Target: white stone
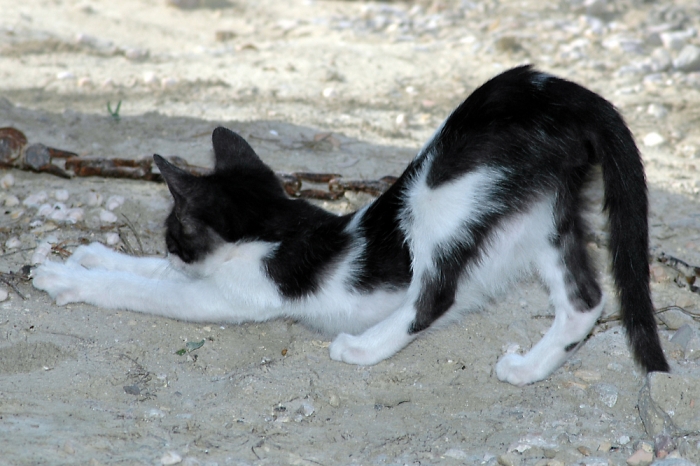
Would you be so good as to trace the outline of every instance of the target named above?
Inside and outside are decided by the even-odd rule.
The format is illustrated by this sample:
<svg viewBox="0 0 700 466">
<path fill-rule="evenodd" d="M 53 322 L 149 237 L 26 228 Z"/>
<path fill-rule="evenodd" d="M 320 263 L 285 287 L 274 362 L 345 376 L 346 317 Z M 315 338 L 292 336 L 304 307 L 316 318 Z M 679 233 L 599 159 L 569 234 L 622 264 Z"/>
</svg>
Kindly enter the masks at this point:
<svg viewBox="0 0 700 466">
<path fill-rule="evenodd" d="M 99 216 L 100 220 L 104 223 L 112 223 L 117 222 L 118 218 L 115 214 L 110 211 L 102 209 L 100 212 Z"/>
<path fill-rule="evenodd" d="M 28 207 L 37 207 L 44 203 L 48 200 L 48 195 L 44 190 L 39 192 L 31 195 L 26 198 L 22 202 L 22 204 Z"/>
<path fill-rule="evenodd" d="M 665 143 L 665 138 L 656 132 L 650 132 L 643 138 L 643 142 L 645 146 L 650 147 L 654 147 L 659 146 Z"/>
<path fill-rule="evenodd" d="M 647 109 L 647 113 L 653 116 L 658 119 L 666 117 L 668 113 L 668 110 L 663 104 L 651 103 Z"/>
<path fill-rule="evenodd" d="M 323 89 L 322 93 L 323 97 L 327 98 L 331 98 L 335 96 L 337 94 L 336 93 L 335 89 L 331 87 L 326 87 L 328 88 Z"/>
<path fill-rule="evenodd" d="M 53 196 L 57 201 L 66 201 L 69 197 L 69 193 L 67 190 L 63 189 L 59 189 L 59 190 L 54 191 Z"/>
<path fill-rule="evenodd" d="M 81 208 L 72 208 L 67 211 L 65 222 L 74 224 L 83 220 L 84 218 L 84 210 Z"/>
<path fill-rule="evenodd" d="M 687 72 L 696 71 L 700 70 L 700 47 L 693 45 L 686 45 L 680 52 L 679 54 L 673 62 L 673 67 L 677 70 Z"/>
<path fill-rule="evenodd" d="M 5 247 L 8 249 L 12 249 L 19 248 L 22 244 L 21 240 L 18 237 L 14 236 L 10 238 L 5 242 Z"/>
<path fill-rule="evenodd" d="M 52 248 L 48 242 L 43 242 L 38 245 L 35 250 L 32 256 L 30 261 L 32 265 L 37 265 L 41 264 L 46 261 L 46 259 Z"/>
<path fill-rule="evenodd" d="M 11 174 L 9 173 L 0 178 L 0 186 L 4 189 L 8 189 L 13 186 L 14 186 L 15 182 L 15 177 Z"/>
<path fill-rule="evenodd" d="M 681 50 L 695 34 L 695 31 L 692 29 L 682 31 L 672 31 L 660 33 L 659 37 L 664 47 L 670 50 Z"/>
<path fill-rule="evenodd" d="M 95 207 L 101 205 L 103 201 L 103 197 L 100 193 L 94 192 L 89 192 L 87 196 L 87 205 L 93 207 Z"/>
<path fill-rule="evenodd" d="M 113 232 L 109 232 L 105 234 L 105 241 L 107 245 L 112 246 L 113 246 L 119 243 L 120 239 L 119 235 L 117 233 Z"/>
<path fill-rule="evenodd" d="M 161 458 L 161 464 L 164 466 L 172 465 L 177 464 L 182 462 L 182 457 L 177 453 L 173 451 L 167 451 Z"/>
<path fill-rule="evenodd" d="M 7 300 L 9 296 L 9 294 L 7 290 L 3 288 L 0 288 L 0 302 Z"/>
<path fill-rule="evenodd" d="M 10 195 L 5 198 L 4 205 L 7 207 L 12 207 L 16 206 L 20 204 L 19 198 L 14 195 Z"/>
<path fill-rule="evenodd" d="M 117 208 L 121 206 L 125 202 L 125 198 L 123 196 L 119 195 L 114 195 L 109 197 L 105 204 L 105 208 L 110 211 L 112 211 Z"/>
</svg>

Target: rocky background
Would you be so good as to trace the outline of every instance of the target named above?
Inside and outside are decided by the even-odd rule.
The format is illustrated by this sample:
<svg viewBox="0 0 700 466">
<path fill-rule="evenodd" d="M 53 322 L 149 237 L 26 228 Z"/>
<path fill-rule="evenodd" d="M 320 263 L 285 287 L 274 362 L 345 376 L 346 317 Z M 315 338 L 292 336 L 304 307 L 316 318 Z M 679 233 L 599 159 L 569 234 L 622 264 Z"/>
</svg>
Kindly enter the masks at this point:
<svg viewBox="0 0 700 466">
<path fill-rule="evenodd" d="M 630 360 L 612 294 L 605 316 L 579 354 L 547 380 L 521 389 L 498 382 L 491 369 L 504 351 L 526 351 L 552 322 L 546 296 L 535 281 L 522 282 L 486 311 L 472 314 L 458 325 L 428 335 L 389 360 L 372 367 L 353 367 L 328 360 L 328 339 L 287 320 L 251 325 L 192 324 L 81 305 L 57 307 L 25 279 L 28 264 L 63 258 L 82 242 L 97 240 L 135 254 L 163 254 L 162 224 L 171 202 L 165 186 L 153 182 L 95 177 L 66 179 L 12 168 L 0 173 L 0 464 L 157 464 L 220 465 L 451 464 L 522 465 L 692 464 L 700 462 L 700 300 L 693 281 L 698 271 L 668 257 L 700 265 L 700 35 L 700 6 L 693 0 L 428 1 L 376 3 L 349 1 L 124 0 L 119 2 L 58 0 L 0 1 L 0 126 L 21 129 L 29 141 L 83 156 L 140 159 L 155 153 L 180 156 L 192 164 L 211 167 L 210 132 L 221 124 L 241 133 L 275 170 L 329 172 L 366 180 L 397 174 L 455 106 L 479 84 L 506 68 L 525 63 L 583 84 L 611 100 L 623 112 L 643 152 L 650 189 L 653 295 L 659 314 L 659 330 L 674 372 L 645 378 Z M 601 265 L 601 278 L 609 289 L 602 226 L 597 222 L 589 249 Z M 338 201 L 317 201 L 335 212 L 345 212 L 371 200 L 369 195 L 348 193 Z"/>
</svg>

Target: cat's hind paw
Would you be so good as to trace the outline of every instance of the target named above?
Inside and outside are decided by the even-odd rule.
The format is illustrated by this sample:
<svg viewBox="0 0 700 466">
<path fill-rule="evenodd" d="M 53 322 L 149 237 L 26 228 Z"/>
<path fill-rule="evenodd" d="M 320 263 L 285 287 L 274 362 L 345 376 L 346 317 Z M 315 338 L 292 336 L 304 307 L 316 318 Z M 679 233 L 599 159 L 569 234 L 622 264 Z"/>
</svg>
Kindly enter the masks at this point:
<svg viewBox="0 0 700 466">
<path fill-rule="evenodd" d="M 334 360 L 350 364 L 363 365 L 372 365 L 377 363 L 384 358 L 377 359 L 376 355 L 369 349 L 362 345 L 362 336 L 354 336 L 349 334 L 341 333 L 333 341 L 330 346 L 330 358 Z"/>
<path fill-rule="evenodd" d="M 77 275 L 80 271 L 74 266 L 67 264 L 48 261 L 32 271 L 32 283 L 35 288 L 47 292 L 56 302 L 60 306 L 73 302 L 82 301 L 81 293 Z"/>
</svg>

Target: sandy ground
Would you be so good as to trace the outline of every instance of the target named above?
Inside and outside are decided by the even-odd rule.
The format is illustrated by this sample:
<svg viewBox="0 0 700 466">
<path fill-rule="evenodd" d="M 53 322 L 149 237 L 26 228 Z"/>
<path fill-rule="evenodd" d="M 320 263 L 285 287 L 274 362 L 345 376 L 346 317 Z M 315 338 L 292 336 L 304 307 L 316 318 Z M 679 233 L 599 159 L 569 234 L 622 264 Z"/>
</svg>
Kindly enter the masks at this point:
<svg viewBox="0 0 700 466">
<path fill-rule="evenodd" d="M 448 1 L 379 4 L 348 1 L 190 1 L 190 10 L 154 1 L 0 0 L 0 126 L 16 126 L 33 141 L 85 155 L 137 158 L 157 153 L 182 156 L 193 164 L 210 165 L 210 131 L 220 124 L 240 132 L 275 170 L 336 172 L 348 177 L 374 178 L 399 172 L 454 106 L 480 83 L 508 67 L 527 62 L 590 87 L 618 105 L 642 147 L 650 184 L 652 244 L 672 255 L 700 265 L 700 125 L 700 74 L 658 61 L 677 59 L 684 44 L 699 44 L 700 12 L 693 2 L 606 2 Z M 470 315 L 459 325 L 427 335 L 391 359 L 372 367 L 354 367 L 329 360 L 326 340 L 294 322 L 281 321 L 243 326 L 200 325 L 79 305 L 59 307 L 25 281 L 0 304 L 0 464 L 503 464 L 623 464 L 647 437 L 635 406 L 644 377 L 633 365 L 617 322 L 602 323 L 573 360 L 545 381 L 521 389 L 497 381 L 492 366 L 508 347 L 530 348 L 552 321 L 545 294 L 534 281 L 523 282 L 485 312 Z M 107 241 L 119 232 L 118 248 L 163 254 L 162 224 L 170 204 L 166 187 L 155 183 L 95 178 L 69 179 L 6 169 L 15 183 L 0 190 L 0 272 L 17 271 L 30 262 L 37 245 L 47 241 L 69 252 L 82 241 Z M 653 287 L 655 304 L 698 311 L 699 296 L 673 284 L 673 271 L 657 265 Z M 85 219 L 73 225 L 45 219 L 24 199 L 43 190 L 49 202 L 84 208 Z M 659 327 L 675 373 L 697 373 L 699 365 L 668 342 L 674 331 Z M 699 435 L 676 439 L 680 456 L 700 462 Z M 336 211 L 346 211 L 368 200 L 361 196 L 323 204 Z M 335 145 L 312 144 L 315 134 L 332 132 Z M 682 44 L 663 42 L 659 32 L 679 31 Z M 126 198 L 122 206 L 107 205 L 112 195 Z M 99 220 L 109 206 L 118 221 Z M 190 343 L 203 343 L 199 349 L 179 354 Z M 121 101 L 118 121 L 108 114 Z M 592 242 L 591 249 L 602 264 L 605 258 Z"/>
</svg>

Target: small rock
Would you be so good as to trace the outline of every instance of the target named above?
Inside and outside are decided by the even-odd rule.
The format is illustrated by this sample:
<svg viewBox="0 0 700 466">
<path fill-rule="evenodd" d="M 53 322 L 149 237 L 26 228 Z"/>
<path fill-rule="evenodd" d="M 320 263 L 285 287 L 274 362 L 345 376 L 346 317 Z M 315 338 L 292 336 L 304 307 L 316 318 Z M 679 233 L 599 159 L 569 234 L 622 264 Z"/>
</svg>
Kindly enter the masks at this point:
<svg viewBox="0 0 700 466">
<path fill-rule="evenodd" d="M 15 182 L 15 177 L 11 174 L 9 173 L 0 178 L 0 186 L 4 189 L 8 189 L 13 186 L 14 186 Z"/>
<path fill-rule="evenodd" d="M 670 282 L 671 278 L 667 270 L 666 266 L 660 263 L 655 263 L 650 266 L 650 270 L 651 278 L 654 282 L 659 283 L 665 283 Z M 666 313 L 662 313 L 662 315 Z"/>
<path fill-rule="evenodd" d="M 674 334 L 669 340 L 679 345 L 684 348 L 693 336 L 694 332 L 693 327 L 689 324 L 683 324 Z"/>
<path fill-rule="evenodd" d="M 84 219 L 84 210 L 81 208 L 72 208 L 67 210 L 66 215 L 65 222 L 74 224 L 79 222 Z"/>
<path fill-rule="evenodd" d="M 499 455 L 497 458 L 497 463 L 502 466 L 516 466 L 520 463 L 519 458 L 517 458 L 514 454 L 510 453 L 506 453 L 506 454 Z"/>
<path fill-rule="evenodd" d="M 19 248 L 22 244 L 21 240 L 18 237 L 14 236 L 10 238 L 5 242 L 5 247 L 8 249 L 12 249 Z"/>
<path fill-rule="evenodd" d="M 105 243 L 110 246 L 113 246 L 119 243 L 120 239 L 120 235 L 114 232 L 109 232 L 105 234 Z"/>
<path fill-rule="evenodd" d="M 661 119 L 666 117 L 668 113 L 668 109 L 663 105 L 655 103 L 653 103 L 648 106 L 647 113 L 653 116 L 658 119 Z"/>
<path fill-rule="evenodd" d="M 649 452 L 642 449 L 639 449 L 628 458 L 627 457 L 626 463 L 630 466 L 645 466 L 649 465 L 653 462 L 654 456 L 652 452 Z"/>
<path fill-rule="evenodd" d="M 625 435 L 621 435 L 617 440 L 618 443 L 623 446 L 628 444 L 631 440 L 629 436 Z"/>
<path fill-rule="evenodd" d="M 443 456 L 459 460 L 465 460 L 469 457 L 467 453 L 462 450 L 454 448 L 449 448 L 443 455 Z"/>
<path fill-rule="evenodd" d="M 182 462 L 182 457 L 177 453 L 173 451 L 167 451 L 161 458 L 161 464 L 164 466 L 177 464 Z"/>
<path fill-rule="evenodd" d="M 398 114 L 395 120 L 395 122 L 396 126 L 403 127 L 407 125 L 407 119 L 405 114 L 403 113 L 399 113 L 401 114 Z"/>
<path fill-rule="evenodd" d="M 47 193 L 43 191 L 30 195 L 22 201 L 22 204 L 28 207 L 32 207 L 36 208 L 47 201 L 48 197 Z"/>
<path fill-rule="evenodd" d="M 150 52 L 146 49 L 134 48 L 130 48 L 132 49 L 125 50 L 124 55 L 127 59 L 134 61 L 142 61 L 148 58 Z"/>
<path fill-rule="evenodd" d="M 681 50 L 687 43 L 689 39 L 695 35 L 695 31 L 691 29 L 684 31 L 675 31 L 663 32 L 659 34 L 659 38 L 664 47 L 670 50 Z"/>
<path fill-rule="evenodd" d="M 47 242 L 43 242 L 38 245 L 35 249 L 29 262 L 33 265 L 37 265 L 45 262 L 48 255 L 51 252 L 52 248 L 51 244 Z"/>
<path fill-rule="evenodd" d="M 103 196 L 99 193 L 93 192 L 89 192 L 87 198 L 87 205 L 93 207 L 100 206 L 103 201 Z"/>
<path fill-rule="evenodd" d="M 163 77 L 160 82 L 161 88 L 166 89 L 172 88 L 176 86 L 180 81 L 177 78 L 173 77 Z"/>
<path fill-rule="evenodd" d="M 339 397 L 335 394 L 330 394 L 329 399 L 329 405 L 333 407 L 337 407 L 340 405 L 340 401 Z"/>
<path fill-rule="evenodd" d="M 68 440 L 64 443 L 63 450 L 64 452 L 70 455 L 71 455 L 75 454 L 75 449 L 71 441 L 69 440 Z"/>
<path fill-rule="evenodd" d="M 118 218 L 115 214 L 110 211 L 103 209 L 100 211 L 99 218 L 103 223 L 115 223 L 118 219 Z"/>
<path fill-rule="evenodd" d="M 611 408 L 617 403 L 618 397 L 619 392 L 616 386 L 611 384 L 605 383 L 600 383 L 593 386 L 593 388 L 598 395 L 601 401 L 607 406 Z"/>
<path fill-rule="evenodd" d="M 20 202 L 18 197 L 14 195 L 10 195 L 5 198 L 4 205 L 7 207 L 13 207 L 19 205 Z"/>
<path fill-rule="evenodd" d="M 105 204 L 105 208 L 110 211 L 112 211 L 117 208 L 121 206 L 125 202 L 125 198 L 122 196 L 118 195 L 114 195 L 109 197 Z"/>
<path fill-rule="evenodd" d="M 673 62 L 673 67 L 677 70 L 685 72 L 700 71 L 700 47 L 693 45 L 686 45 Z"/>
<path fill-rule="evenodd" d="M 643 144 L 648 147 L 654 147 L 659 146 L 665 143 L 665 138 L 656 132 L 649 132 L 643 139 Z"/>
<path fill-rule="evenodd" d="M 591 451 L 588 447 L 584 446 L 580 446 L 576 449 L 584 456 L 587 457 L 591 455 Z"/>
<path fill-rule="evenodd" d="M 666 311 L 658 314 L 659 319 L 664 323 L 669 330 L 679 330 L 682 326 L 687 325 L 689 326 L 694 323 L 693 318 L 685 313 L 675 308 L 671 308 Z"/>
<path fill-rule="evenodd" d="M 335 96 L 336 94 L 336 92 L 334 88 L 332 87 L 328 87 L 324 89 L 323 89 L 322 93 L 323 97 L 327 98 L 331 98 Z"/>
<path fill-rule="evenodd" d="M 668 455 L 672 451 L 676 448 L 675 442 L 672 437 L 666 434 L 659 434 L 654 439 L 654 451 L 657 457 L 662 458 Z"/>
<path fill-rule="evenodd" d="M 600 452 L 607 452 L 611 450 L 612 446 L 611 442 L 605 441 L 599 445 L 598 450 Z"/>
<path fill-rule="evenodd" d="M 601 375 L 599 372 L 586 370 L 576 370 L 573 375 L 578 378 L 587 382 L 592 382 L 601 380 Z"/>
<path fill-rule="evenodd" d="M 69 193 L 67 190 L 63 189 L 59 189 L 59 190 L 54 191 L 53 196 L 57 201 L 62 201 L 60 202 L 66 201 L 69 197 Z"/>
<path fill-rule="evenodd" d="M 700 431 L 700 379 L 696 377 L 684 376 L 673 374 L 655 372 L 649 374 L 640 394 L 638 404 L 640 415 L 647 433 L 651 436 L 662 434 L 677 436 L 690 435 L 697 435 Z"/>
<path fill-rule="evenodd" d="M 0 302 L 2 302 L 8 299 L 9 295 L 9 293 L 6 289 L 2 288 L 0 288 Z"/>
</svg>

